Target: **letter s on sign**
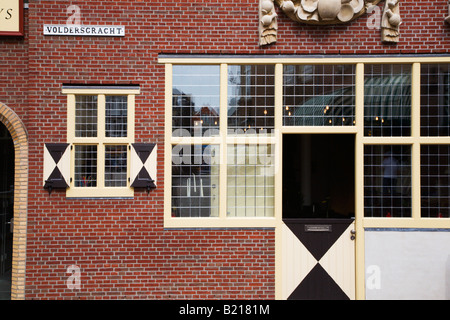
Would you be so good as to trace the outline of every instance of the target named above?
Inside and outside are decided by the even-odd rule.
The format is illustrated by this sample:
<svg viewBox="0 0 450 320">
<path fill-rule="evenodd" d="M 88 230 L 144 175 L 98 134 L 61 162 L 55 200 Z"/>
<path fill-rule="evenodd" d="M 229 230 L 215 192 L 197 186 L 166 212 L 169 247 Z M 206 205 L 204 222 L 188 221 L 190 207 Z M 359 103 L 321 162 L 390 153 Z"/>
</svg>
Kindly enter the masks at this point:
<svg viewBox="0 0 450 320">
<path fill-rule="evenodd" d="M 12 14 L 13 8 L 12 10 L 11 8 L 7 10 L 7 15 L 9 16 L 5 17 L 6 20 L 10 20 L 12 18 Z"/>
</svg>

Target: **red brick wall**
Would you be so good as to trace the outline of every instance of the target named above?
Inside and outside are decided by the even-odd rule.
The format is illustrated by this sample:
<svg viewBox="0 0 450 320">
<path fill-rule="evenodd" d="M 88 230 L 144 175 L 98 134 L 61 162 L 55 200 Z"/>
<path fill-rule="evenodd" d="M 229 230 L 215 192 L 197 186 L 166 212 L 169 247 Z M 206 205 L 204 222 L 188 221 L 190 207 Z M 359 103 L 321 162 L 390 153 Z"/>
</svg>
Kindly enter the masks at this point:
<svg viewBox="0 0 450 320">
<path fill-rule="evenodd" d="M 26 10 L 24 17 L 25 23 L 25 36 L 23 37 L 0 36 L 0 56 L 1 66 L 0 89 L 0 102 L 6 105 L 17 113 L 25 124 L 27 119 L 28 93 L 28 23 L 27 25 L 28 15 Z"/>
<path fill-rule="evenodd" d="M 14 107 L 25 117 L 30 140 L 26 288 L 26 299 L 57 298 L 149 298 L 156 299 L 229 298 L 274 299 L 275 248 L 274 231 L 270 229 L 169 230 L 163 229 L 164 66 L 156 64 L 159 53 L 200 54 L 373 54 L 448 53 L 450 46 L 450 29 L 442 21 L 448 13 L 446 1 L 401 0 L 402 25 L 400 43 L 396 45 L 383 45 L 380 40 L 380 30 L 367 28 L 368 17 L 364 16 L 347 25 L 318 27 L 296 24 L 279 11 L 278 43 L 265 48 L 258 47 L 258 0 L 170 1 L 45 1 L 31 0 L 29 12 L 29 74 L 26 70 L 26 40 L 0 38 L 0 57 L 9 60 L 7 85 L 0 88 L 0 100 Z M 133 200 L 77 200 L 65 198 L 65 192 L 55 191 L 50 195 L 42 187 L 43 143 L 66 142 L 66 97 L 60 93 L 62 83 L 91 84 L 141 84 L 141 93 L 136 100 L 136 142 L 155 142 L 159 144 L 158 187 L 147 195 L 146 191 L 137 191 Z M 64 24 L 69 16 L 66 11 L 71 3 L 81 7 L 81 23 L 88 25 L 126 25 L 126 38 L 43 36 L 43 24 Z M 78 265 L 81 273 L 81 290 L 69 290 L 65 282 L 70 275 L 66 272 L 69 265 Z M 22 107 L 29 76 L 29 102 L 26 116 Z"/>
</svg>

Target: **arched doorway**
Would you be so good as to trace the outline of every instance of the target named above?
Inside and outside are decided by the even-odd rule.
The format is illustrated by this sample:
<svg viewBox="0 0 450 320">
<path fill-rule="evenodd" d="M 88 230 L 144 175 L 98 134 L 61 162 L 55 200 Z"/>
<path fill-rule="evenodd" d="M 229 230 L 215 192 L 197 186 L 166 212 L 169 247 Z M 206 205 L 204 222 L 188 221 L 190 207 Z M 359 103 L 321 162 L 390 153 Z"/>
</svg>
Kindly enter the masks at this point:
<svg viewBox="0 0 450 320">
<path fill-rule="evenodd" d="M 5 131 L 5 140 L 10 142 L 12 141 L 14 152 L 9 151 L 9 158 L 13 153 L 13 170 L 14 172 L 13 195 L 10 196 L 14 199 L 12 211 L 13 224 L 8 224 L 11 222 L 10 215 L 6 217 L 7 230 L 4 233 L 7 239 L 10 235 L 12 229 L 12 249 L 11 262 L 5 262 L 5 265 L 11 264 L 10 272 L 11 290 L 9 296 L 12 300 L 20 300 L 25 298 L 25 280 L 27 221 L 27 207 L 28 177 L 28 138 L 26 130 L 22 122 L 16 113 L 10 108 L 0 102 L 0 123 L 3 125 L 1 130 Z M 5 183 L 8 184 L 8 179 Z"/>
<path fill-rule="evenodd" d="M 0 300 L 9 300 L 11 296 L 12 255 L 13 239 L 13 225 L 14 191 L 14 146 L 12 137 L 4 124 L 0 123 Z"/>
</svg>

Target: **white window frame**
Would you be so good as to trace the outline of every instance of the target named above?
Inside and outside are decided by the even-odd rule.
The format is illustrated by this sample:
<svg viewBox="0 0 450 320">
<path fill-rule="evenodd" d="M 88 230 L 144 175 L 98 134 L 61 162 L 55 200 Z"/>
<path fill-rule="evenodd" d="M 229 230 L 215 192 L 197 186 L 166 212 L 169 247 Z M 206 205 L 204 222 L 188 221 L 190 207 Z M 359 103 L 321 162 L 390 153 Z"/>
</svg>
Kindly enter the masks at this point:
<svg viewBox="0 0 450 320">
<path fill-rule="evenodd" d="M 215 63 L 211 63 L 220 66 L 220 135 L 213 137 L 172 137 L 172 76 L 173 64 L 166 64 L 165 111 L 165 171 L 164 178 L 165 182 L 164 199 L 164 226 L 176 228 L 184 227 L 274 227 L 277 220 L 275 216 L 267 217 L 227 217 L 227 165 L 226 161 L 227 153 L 227 146 L 232 144 L 245 145 L 259 144 L 266 145 L 270 144 L 275 146 L 276 136 L 277 132 L 272 135 L 254 136 L 252 137 L 227 135 L 228 121 L 227 113 L 228 107 L 227 103 L 228 93 L 228 64 Z M 171 197 L 172 183 L 172 147 L 177 144 L 203 144 L 218 145 L 220 150 L 219 177 L 219 217 L 171 217 L 172 201 Z M 245 64 L 252 65 L 256 63 L 247 61 Z M 276 155 L 275 162 L 279 159 Z"/>
<path fill-rule="evenodd" d="M 355 204 L 357 228 L 362 234 L 364 227 L 402 227 L 425 228 L 450 228 L 450 219 L 446 218 L 441 219 L 421 217 L 420 180 L 420 146 L 424 144 L 450 144 L 450 137 L 426 137 L 420 135 L 420 65 L 430 63 L 450 63 L 450 57 L 446 56 L 368 57 L 296 57 L 289 58 L 253 57 L 197 57 L 181 56 L 177 57 L 161 56 L 158 62 L 165 65 L 165 172 L 165 196 L 164 227 L 276 227 L 282 225 L 282 172 L 281 163 L 282 145 L 276 141 L 281 141 L 283 134 L 295 134 L 304 133 L 313 134 L 344 133 L 355 134 L 356 140 L 355 158 L 356 156 L 355 171 L 356 177 Z M 220 213 L 218 218 L 189 218 L 171 217 L 171 152 L 173 144 L 185 142 L 190 143 L 221 144 L 221 158 L 226 156 L 226 144 L 239 143 L 236 139 L 247 139 L 245 143 L 252 143 L 252 138 L 237 138 L 226 135 L 227 121 L 227 67 L 231 64 L 247 65 L 264 64 L 275 64 L 275 133 L 272 137 L 256 138 L 254 143 L 268 143 L 275 144 L 276 169 L 275 174 L 275 214 L 273 218 L 232 218 L 226 216 L 226 162 L 221 160 L 220 169 Z M 320 126 L 311 127 L 307 126 L 283 126 L 283 66 L 294 64 L 352 64 L 356 65 L 355 78 L 355 125 L 342 127 Z M 186 65 L 221 65 L 220 137 L 196 138 L 172 137 L 172 67 L 179 64 Z M 411 217 L 399 218 L 378 218 L 364 217 L 364 145 L 395 145 L 397 144 L 412 145 L 412 212 Z M 412 78 L 411 135 L 402 137 L 369 137 L 364 135 L 364 64 L 410 64 L 412 68 Z"/>
<path fill-rule="evenodd" d="M 135 113 L 135 95 L 140 93 L 139 88 L 133 87 L 123 87 L 119 88 L 96 86 L 94 87 L 63 87 L 62 93 L 67 95 L 67 140 L 71 147 L 70 182 L 70 186 L 66 192 L 66 198 L 109 198 L 122 197 L 126 198 L 134 196 L 134 189 L 130 187 L 130 145 L 134 143 Z M 105 169 L 105 145 L 127 145 L 127 185 L 124 187 L 105 187 L 104 183 Z M 97 137 L 75 137 L 75 117 L 76 95 L 95 95 L 98 97 L 97 132 Z M 74 179 L 75 173 L 75 145 L 97 145 L 97 187 L 76 187 Z M 106 96 L 114 95 L 127 96 L 127 137 L 105 137 L 105 110 Z"/>
</svg>

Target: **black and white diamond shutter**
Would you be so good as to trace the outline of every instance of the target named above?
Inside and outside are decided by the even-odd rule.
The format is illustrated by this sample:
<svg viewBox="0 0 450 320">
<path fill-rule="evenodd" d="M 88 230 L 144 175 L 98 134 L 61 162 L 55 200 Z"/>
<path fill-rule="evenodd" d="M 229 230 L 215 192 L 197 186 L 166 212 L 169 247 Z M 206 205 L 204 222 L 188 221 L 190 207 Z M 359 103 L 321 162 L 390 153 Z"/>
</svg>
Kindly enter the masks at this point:
<svg viewBox="0 0 450 320">
<path fill-rule="evenodd" d="M 44 189 L 64 189 L 69 187 L 70 181 L 70 151 L 69 144 L 63 143 L 50 143 L 44 145 Z"/>
<path fill-rule="evenodd" d="M 131 145 L 131 178 L 130 183 L 131 187 L 138 188 L 147 188 L 147 189 L 156 187 L 156 178 L 157 156 L 157 145 L 148 143 L 135 143 Z"/>
</svg>

